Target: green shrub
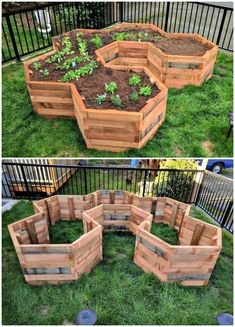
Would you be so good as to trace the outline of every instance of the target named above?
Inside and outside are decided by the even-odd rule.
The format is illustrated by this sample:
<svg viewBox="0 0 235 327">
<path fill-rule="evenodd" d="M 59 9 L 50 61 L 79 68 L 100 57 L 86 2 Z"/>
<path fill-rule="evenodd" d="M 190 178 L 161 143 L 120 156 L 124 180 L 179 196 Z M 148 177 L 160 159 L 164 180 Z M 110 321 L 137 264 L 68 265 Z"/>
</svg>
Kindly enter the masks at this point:
<svg viewBox="0 0 235 327">
<path fill-rule="evenodd" d="M 174 170 L 173 172 L 169 171 L 165 171 L 164 174 L 159 174 L 155 179 L 155 184 L 158 190 L 162 190 L 166 196 L 173 198 L 177 200 L 177 199 L 182 201 L 182 195 L 186 196 L 185 197 L 184 202 L 190 201 L 190 197 L 192 186 L 195 180 L 196 174 L 193 172 L 180 172 L 180 170 L 193 170 L 197 169 L 197 163 L 193 160 L 176 160 L 172 159 L 166 161 L 161 164 L 161 169 L 175 169 L 179 170 L 178 175 Z M 174 184 L 174 178 L 176 182 Z M 172 181 L 169 183 L 166 181 Z M 179 182 L 180 179 L 180 184 Z"/>
</svg>

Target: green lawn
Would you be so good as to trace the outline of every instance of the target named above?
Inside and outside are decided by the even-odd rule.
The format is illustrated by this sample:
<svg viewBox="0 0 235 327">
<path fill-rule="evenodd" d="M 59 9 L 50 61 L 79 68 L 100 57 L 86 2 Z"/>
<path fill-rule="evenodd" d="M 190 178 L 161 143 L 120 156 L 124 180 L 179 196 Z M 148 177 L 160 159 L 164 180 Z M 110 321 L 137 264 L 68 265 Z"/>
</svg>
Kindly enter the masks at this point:
<svg viewBox="0 0 235 327">
<path fill-rule="evenodd" d="M 169 89 L 166 120 L 159 131 L 147 145 L 140 150 L 132 150 L 119 154 L 108 152 L 87 149 L 75 120 L 58 119 L 52 120 L 46 120 L 33 112 L 30 100 L 25 83 L 24 73 L 22 64 L 13 64 L 3 68 L 3 100 L 2 104 L 3 120 L 2 128 L 3 132 L 3 157 L 19 157 L 23 155 L 27 157 L 122 157 L 225 157 L 232 156 L 232 136 L 226 140 L 226 134 L 229 128 L 228 113 L 233 110 L 233 56 L 219 52 L 213 77 L 200 87 L 188 86 L 183 89 Z"/>
<path fill-rule="evenodd" d="M 22 201 L 11 210 L 3 214 L 2 233 L 3 248 L 2 271 L 2 278 L 3 324 L 48 325 L 73 324 L 76 313 L 81 309 L 89 307 L 97 311 L 98 319 L 97 324 L 120 324 L 184 325 L 216 325 L 216 316 L 222 312 L 233 313 L 233 308 L 232 282 L 233 278 L 233 257 L 232 237 L 225 232 L 223 234 L 223 250 L 214 270 L 208 287 L 182 287 L 175 284 L 171 285 L 159 282 L 152 274 L 145 273 L 132 262 L 135 237 L 130 235 L 109 233 L 105 234 L 103 239 L 104 257 L 103 261 L 94 268 L 90 274 L 83 276 L 80 280 L 67 285 L 34 287 L 30 286 L 25 283 L 6 225 L 33 213 L 31 202 Z M 66 239 L 73 240 L 77 232 L 80 236 L 81 228 L 81 222 L 77 222 L 77 231 L 68 223 L 63 226 L 66 231 L 66 236 L 59 228 L 60 224 L 50 229 L 50 233 L 56 242 Z M 175 233 L 164 226 L 153 226 L 153 232 L 173 243 L 175 242 Z M 199 218 L 207 220 L 202 213 L 193 208 L 193 215 Z"/>
</svg>

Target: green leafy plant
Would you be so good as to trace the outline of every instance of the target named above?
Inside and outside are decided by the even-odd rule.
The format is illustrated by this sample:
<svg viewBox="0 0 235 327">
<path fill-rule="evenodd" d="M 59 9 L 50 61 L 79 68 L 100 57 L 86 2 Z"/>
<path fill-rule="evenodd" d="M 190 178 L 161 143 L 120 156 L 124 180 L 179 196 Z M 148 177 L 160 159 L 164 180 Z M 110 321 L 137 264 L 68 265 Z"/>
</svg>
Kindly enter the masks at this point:
<svg viewBox="0 0 235 327">
<path fill-rule="evenodd" d="M 123 32 L 114 32 L 112 36 L 113 40 L 120 41 L 126 40 L 125 39 L 125 33 Z"/>
<path fill-rule="evenodd" d="M 117 89 L 117 83 L 113 81 L 109 83 L 105 83 L 105 91 L 108 93 L 114 94 L 114 93 Z"/>
<path fill-rule="evenodd" d="M 186 198 L 185 201 L 190 201 L 190 197 L 191 193 L 190 192 L 192 185 L 195 181 L 195 172 L 183 171 L 186 170 L 193 170 L 197 169 L 197 164 L 194 160 L 190 159 L 186 160 L 182 159 L 171 159 L 162 162 L 160 168 L 167 169 L 174 169 L 182 171 L 180 177 L 182 182 L 177 185 L 174 183 L 170 185 L 167 181 L 171 179 L 174 174 L 167 170 L 165 175 L 159 174 L 155 179 L 154 184 L 161 188 L 159 189 L 164 189 L 164 193 L 169 197 L 175 198 L 176 200 L 182 198 L 182 194 L 184 194 Z"/>
<path fill-rule="evenodd" d="M 56 68 L 57 69 L 62 70 L 66 70 L 71 68 L 73 64 L 74 61 L 77 65 L 78 64 L 82 62 L 89 61 L 89 56 L 87 57 L 79 56 L 75 56 L 77 57 L 70 58 L 65 60 L 61 65 L 57 65 Z"/>
<path fill-rule="evenodd" d="M 64 56 L 60 53 L 62 52 L 60 52 L 56 53 L 56 54 L 49 57 L 45 60 L 46 63 L 50 63 L 59 62 L 64 60 Z"/>
<path fill-rule="evenodd" d="M 133 86 L 140 84 L 141 83 L 141 79 L 139 75 L 135 74 L 129 79 L 129 84 L 131 85 L 135 85 Z"/>
<path fill-rule="evenodd" d="M 133 91 L 130 95 L 129 97 L 132 102 L 137 102 L 139 97 L 138 92 L 137 91 Z"/>
<path fill-rule="evenodd" d="M 58 81 L 65 82 L 70 82 L 71 80 L 75 80 L 76 78 L 76 71 L 71 70 L 69 71 L 65 74 L 61 80 Z"/>
<path fill-rule="evenodd" d="M 41 63 L 37 62 L 33 63 L 33 67 L 35 71 L 36 69 L 36 71 L 40 69 L 41 67 Z"/>
<path fill-rule="evenodd" d="M 45 60 L 46 63 L 50 63 L 59 62 L 59 63 L 64 60 L 65 55 L 75 54 L 74 53 L 74 51 L 72 49 L 72 43 L 69 37 L 64 37 L 62 41 L 61 40 L 62 45 L 66 46 L 62 49 L 62 50 L 51 56 Z"/>
<path fill-rule="evenodd" d="M 104 95 L 99 95 L 97 94 L 95 101 L 96 103 L 101 104 L 106 101 L 106 93 L 102 94 Z"/>
<path fill-rule="evenodd" d="M 141 88 L 140 86 L 139 94 L 145 96 L 150 96 L 152 92 L 152 90 L 151 86 L 142 86 Z"/>
<path fill-rule="evenodd" d="M 96 61 L 92 60 L 91 62 L 84 66 L 79 68 L 76 72 L 77 72 L 77 73 L 76 77 L 80 77 L 88 74 L 92 74 L 94 69 L 98 67 L 98 65 Z"/>
<path fill-rule="evenodd" d="M 82 34 L 84 33 L 80 32 L 76 34 L 76 39 L 77 43 L 79 43 L 83 41 L 82 36 L 84 35 Z"/>
<path fill-rule="evenodd" d="M 82 76 L 89 74 L 92 74 L 94 69 L 98 67 L 98 65 L 96 61 L 92 60 L 91 62 L 84 66 L 83 66 L 76 70 L 71 70 L 65 74 L 61 80 L 58 81 L 65 82 L 69 82 L 76 79 L 77 80 Z"/>
<path fill-rule="evenodd" d="M 68 54 L 73 54 L 74 52 L 72 49 L 71 51 L 72 47 L 72 43 L 69 36 L 65 36 L 62 41 L 62 45 L 65 45 L 64 49 L 61 50 L 61 53 Z"/>
<path fill-rule="evenodd" d="M 83 41 L 78 44 L 79 51 L 81 56 L 87 56 L 87 45 L 86 41 Z"/>
<path fill-rule="evenodd" d="M 140 31 L 137 35 L 138 39 L 146 41 L 147 39 L 148 41 L 149 35 L 148 33 L 144 31 Z"/>
<path fill-rule="evenodd" d="M 43 69 L 45 70 L 40 70 L 41 73 L 43 77 L 45 77 L 49 76 L 49 72 L 48 69 Z"/>
<path fill-rule="evenodd" d="M 157 35 L 153 38 L 157 41 L 161 40 L 162 38 L 159 34 Z"/>
<path fill-rule="evenodd" d="M 111 100 L 112 104 L 116 107 L 123 107 L 123 104 L 121 99 L 119 95 L 113 95 L 111 98 Z"/>
<path fill-rule="evenodd" d="M 115 32 L 112 37 L 113 39 L 118 41 L 129 40 L 131 39 L 133 35 L 132 33 L 124 32 Z"/>
<path fill-rule="evenodd" d="M 97 34 L 89 41 L 94 44 L 97 49 L 102 47 L 103 43 L 102 39 L 100 35 Z"/>
</svg>

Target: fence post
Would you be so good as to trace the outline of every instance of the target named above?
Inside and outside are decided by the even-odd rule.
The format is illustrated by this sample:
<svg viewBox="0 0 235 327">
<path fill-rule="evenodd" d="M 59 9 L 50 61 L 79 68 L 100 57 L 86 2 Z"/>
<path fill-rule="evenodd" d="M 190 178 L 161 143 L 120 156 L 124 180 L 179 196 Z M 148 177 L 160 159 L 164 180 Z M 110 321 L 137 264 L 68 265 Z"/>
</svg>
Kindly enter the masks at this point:
<svg viewBox="0 0 235 327">
<path fill-rule="evenodd" d="M 196 197 L 195 201 L 195 205 L 198 205 L 199 201 L 200 201 L 201 193 L 203 186 L 206 174 L 205 175 L 205 170 L 202 174 L 202 178 L 200 184 Z"/>
<path fill-rule="evenodd" d="M 225 20 L 227 13 L 227 8 L 224 8 L 224 10 L 222 18 L 220 27 L 218 35 L 216 44 L 219 45 L 219 44 L 221 37 L 225 21 Z"/>
<path fill-rule="evenodd" d="M 122 22 L 123 22 L 123 10 L 124 6 L 123 8 L 123 2 L 119 2 L 119 21 Z"/>
<path fill-rule="evenodd" d="M 230 212 L 233 206 L 233 201 L 231 200 L 230 199 L 229 204 L 227 208 L 223 219 L 221 223 L 220 222 L 220 227 L 223 228 L 226 222 L 228 217 L 229 217 Z"/>
<path fill-rule="evenodd" d="M 146 168 L 145 172 L 144 177 L 143 193 L 142 196 L 144 197 L 145 196 L 145 192 L 147 179 L 147 174 L 148 172 Z"/>
<path fill-rule="evenodd" d="M 164 31 L 168 32 L 167 31 L 168 21 L 169 17 L 170 3 L 171 2 L 167 2 L 166 12 L 165 23 Z"/>
<path fill-rule="evenodd" d="M 87 176 L 86 169 L 84 166 L 84 174 L 85 188 L 85 194 L 88 194 L 87 185 Z"/>
<path fill-rule="evenodd" d="M 24 182 L 27 194 L 29 200 L 31 199 L 30 192 L 28 185 L 27 178 L 25 174 L 24 167 L 22 166 L 20 166 Z"/>
<path fill-rule="evenodd" d="M 21 61 L 17 46 L 13 31 L 11 23 L 9 16 L 10 15 L 6 15 L 6 20 L 10 35 L 11 39 L 11 40 L 13 47 L 16 57 L 17 60 L 20 61 Z"/>
</svg>

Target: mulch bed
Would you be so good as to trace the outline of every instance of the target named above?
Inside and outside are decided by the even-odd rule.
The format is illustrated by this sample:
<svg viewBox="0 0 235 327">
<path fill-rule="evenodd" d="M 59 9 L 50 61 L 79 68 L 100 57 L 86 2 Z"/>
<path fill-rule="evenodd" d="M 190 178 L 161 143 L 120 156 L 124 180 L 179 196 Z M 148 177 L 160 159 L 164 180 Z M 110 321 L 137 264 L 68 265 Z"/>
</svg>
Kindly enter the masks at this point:
<svg viewBox="0 0 235 327">
<path fill-rule="evenodd" d="M 145 104 L 147 100 L 157 95 L 160 91 L 156 86 L 152 87 L 152 92 L 151 96 L 139 96 L 137 103 L 129 100 L 130 93 L 137 89 L 138 92 L 138 87 L 129 86 L 129 80 L 133 73 L 126 71 L 114 71 L 99 65 L 99 67 L 95 69 L 91 75 L 86 75 L 82 77 L 77 81 L 72 81 L 76 86 L 80 94 L 84 97 L 85 103 L 87 108 L 104 109 L 112 109 L 130 111 L 139 111 Z M 120 29 L 106 34 L 96 33 L 102 35 L 103 46 L 113 42 L 113 34 L 120 32 L 129 33 L 131 36 L 129 40 L 152 42 L 165 53 L 173 55 L 201 56 L 211 47 L 200 42 L 190 37 L 177 39 L 169 38 L 164 38 L 151 30 Z M 41 69 L 48 69 L 49 73 L 49 76 L 43 77 L 40 71 L 35 71 L 31 64 L 29 67 L 32 71 L 31 80 L 48 81 L 58 81 L 64 76 L 67 71 L 63 71 L 56 69 L 56 63 L 48 63 L 40 60 L 41 65 Z M 118 88 L 114 95 L 119 95 L 122 101 L 123 105 L 121 108 L 116 107 L 110 102 L 111 95 L 107 94 L 107 100 L 101 104 L 97 104 L 95 101 L 97 94 L 101 95 L 105 93 L 104 86 L 105 82 L 109 83 L 114 80 L 118 86 Z M 88 52 L 95 60 L 95 45 L 88 41 L 95 35 L 88 33 L 84 33 L 82 38 L 87 41 L 88 47 Z M 71 58 L 79 54 L 77 46 L 76 35 L 76 31 L 69 33 L 69 34 L 75 53 L 71 55 L 67 55 L 66 58 Z M 141 86 L 151 85 L 148 76 L 143 72 L 138 74 L 142 78 Z M 58 38 L 58 51 L 63 48 L 61 42 L 64 36 L 60 35 Z M 76 68 L 72 68 L 69 70 L 75 70 L 87 63 L 85 62 L 78 64 Z"/>
</svg>

